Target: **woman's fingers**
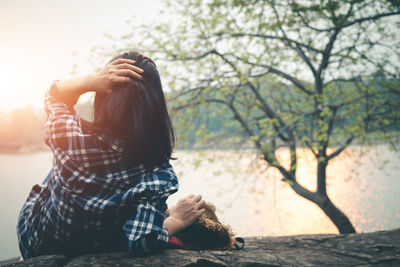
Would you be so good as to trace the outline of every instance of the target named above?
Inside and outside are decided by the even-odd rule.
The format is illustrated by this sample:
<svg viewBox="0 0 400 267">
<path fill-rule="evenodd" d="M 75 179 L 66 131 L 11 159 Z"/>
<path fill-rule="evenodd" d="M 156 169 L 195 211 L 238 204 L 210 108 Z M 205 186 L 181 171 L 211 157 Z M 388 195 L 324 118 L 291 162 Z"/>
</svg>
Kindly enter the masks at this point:
<svg viewBox="0 0 400 267">
<path fill-rule="evenodd" d="M 129 69 L 120 69 L 122 70 L 118 70 L 115 72 L 117 76 L 124 77 L 129 77 L 134 79 L 138 79 L 141 80 L 142 78 L 142 76 L 134 71 L 133 71 Z"/>
<path fill-rule="evenodd" d="M 202 195 L 196 195 L 191 194 L 186 197 L 179 200 L 177 204 L 170 209 L 170 216 L 182 222 L 182 226 L 186 227 L 190 225 L 207 210 L 205 209 L 206 205 L 206 201 L 202 199 Z"/>
<path fill-rule="evenodd" d="M 120 59 L 117 59 L 109 63 L 109 65 L 117 65 L 123 63 L 134 64 L 135 62 L 134 60 L 122 58 L 118 58 Z"/>
<path fill-rule="evenodd" d="M 134 65 L 126 63 L 122 63 L 122 64 L 115 65 L 114 69 L 129 69 L 135 72 L 139 73 L 143 73 L 143 69 L 140 68 Z"/>
<path fill-rule="evenodd" d="M 201 195 L 197 195 L 194 199 L 195 202 L 199 202 L 201 200 L 202 196 Z"/>
<path fill-rule="evenodd" d="M 199 208 L 204 208 L 206 205 L 206 201 L 205 200 L 201 200 L 199 203 Z"/>
<path fill-rule="evenodd" d="M 117 77 L 115 81 L 117 83 L 123 84 L 131 82 L 133 80 L 129 77 L 121 76 L 122 77 Z M 111 92 L 111 89 L 110 90 Z"/>
<path fill-rule="evenodd" d="M 140 68 L 134 65 L 132 65 L 136 62 L 133 60 L 120 58 L 110 63 L 108 67 L 110 73 L 113 72 L 118 76 L 124 76 L 129 77 L 135 79 L 142 79 L 141 75 L 140 74 L 144 72 L 143 69 Z"/>
</svg>

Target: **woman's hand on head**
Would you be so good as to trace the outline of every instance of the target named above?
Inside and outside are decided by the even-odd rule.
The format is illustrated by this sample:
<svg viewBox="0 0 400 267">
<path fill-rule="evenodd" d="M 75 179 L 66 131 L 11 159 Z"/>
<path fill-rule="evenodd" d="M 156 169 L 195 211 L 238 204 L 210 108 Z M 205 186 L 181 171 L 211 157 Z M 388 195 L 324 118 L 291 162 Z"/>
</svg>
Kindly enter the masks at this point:
<svg viewBox="0 0 400 267">
<path fill-rule="evenodd" d="M 90 91 L 94 91 L 100 93 L 108 94 L 114 89 L 120 88 L 129 84 L 133 79 L 140 80 L 142 79 L 141 73 L 143 73 L 142 69 L 138 67 L 133 65 L 136 62 L 133 60 L 120 58 L 106 65 L 100 72 L 87 76 L 87 85 L 90 89 Z"/>
<path fill-rule="evenodd" d="M 169 216 L 177 221 L 180 225 L 181 230 L 187 227 L 193 223 L 205 210 L 205 201 L 203 200 L 201 195 L 194 196 L 193 194 L 179 200 L 177 204 L 170 209 Z"/>
</svg>

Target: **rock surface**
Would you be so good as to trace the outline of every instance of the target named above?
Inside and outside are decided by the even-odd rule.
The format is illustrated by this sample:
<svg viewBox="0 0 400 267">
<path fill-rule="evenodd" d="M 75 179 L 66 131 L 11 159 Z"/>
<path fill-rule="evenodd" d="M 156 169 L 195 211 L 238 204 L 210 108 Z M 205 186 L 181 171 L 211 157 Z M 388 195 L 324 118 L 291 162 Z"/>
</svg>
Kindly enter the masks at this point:
<svg viewBox="0 0 400 267">
<path fill-rule="evenodd" d="M 134 258 L 123 252 L 87 255 L 71 258 L 59 255 L 42 256 L 19 262 L 6 263 L 0 266 L 66 266 L 70 267 L 81 266 L 320 266 L 324 265 L 337 266 L 400 266 L 400 229 L 360 234 L 338 235 L 331 234 L 327 235 L 309 235 L 274 237 L 253 237 L 245 238 L 245 248 L 237 251 L 194 251 L 175 249 L 169 249 L 155 255 Z"/>
</svg>

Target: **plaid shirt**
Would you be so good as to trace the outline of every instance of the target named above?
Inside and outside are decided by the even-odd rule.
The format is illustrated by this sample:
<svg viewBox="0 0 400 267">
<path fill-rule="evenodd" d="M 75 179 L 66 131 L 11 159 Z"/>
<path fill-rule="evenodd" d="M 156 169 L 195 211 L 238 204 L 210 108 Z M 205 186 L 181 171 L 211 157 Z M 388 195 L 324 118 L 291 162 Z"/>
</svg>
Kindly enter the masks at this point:
<svg viewBox="0 0 400 267">
<path fill-rule="evenodd" d="M 48 181 L 42 185 L 34 185 L 19 215 L 17 229 L 20 249 L 23 259 L 45 254 L 57 254 L 75 255 L 106 251 L 114 251 L 126 249 L 133 254 L 143 254 L 164 248 L 168 242 L 168 232 L 163 224 L 167 207 L 166 203 L 167 197 L 178 190 L 178 180 L 171 165 L 167 162 L 149 172 L 141 166 L 127 169 L 122 158 L 124 149 L 123 142 L 91 128 L 88 123 L 75 114 L 74 110 L 59 100 L 55 82 L 45 96 L 45 107 L 48 117 L 45 128 L 45 139 L 53 154 L 53 168 Z"/>
</svg>

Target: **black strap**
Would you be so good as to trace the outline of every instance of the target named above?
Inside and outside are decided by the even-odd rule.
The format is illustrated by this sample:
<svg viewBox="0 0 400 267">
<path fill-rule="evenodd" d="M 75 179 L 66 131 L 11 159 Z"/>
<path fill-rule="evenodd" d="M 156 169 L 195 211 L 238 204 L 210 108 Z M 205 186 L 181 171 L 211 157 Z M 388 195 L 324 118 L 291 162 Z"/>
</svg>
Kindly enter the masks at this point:
<svg viewBox="0 0 400 267">
<path fill-rule="evenodd" d="M 243 238 L 239 237 L 235 238 L 236 242 L 234 244 L 235 249 L 238 250 L 243 248 L 244 247 L 244 243 L 245 243 Z"/>
</svg>

